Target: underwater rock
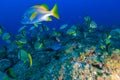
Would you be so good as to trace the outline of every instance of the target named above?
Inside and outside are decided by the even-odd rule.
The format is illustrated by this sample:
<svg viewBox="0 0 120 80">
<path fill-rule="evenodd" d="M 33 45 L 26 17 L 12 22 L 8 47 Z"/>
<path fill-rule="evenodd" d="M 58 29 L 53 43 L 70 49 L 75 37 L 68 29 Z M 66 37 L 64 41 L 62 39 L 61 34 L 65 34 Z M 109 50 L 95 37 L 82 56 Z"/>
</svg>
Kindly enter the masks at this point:
<svg viewBox="0 0 120 80">
<path fill-rule="evenodd" d="M 29 68 L 28 66 L 30 65 L 24 64 L 24 63 L 20 61 L 21 62 L 19 62 L 16 64 L 11 68 L 12 72 L 13 75 L 14 73 L 14 76 L 17 76 L 17 80 L 22 80 L 18 78 L 20 78 L 20 77 L 24 78 L 25 76 L 28 77 L 25 75 Z M 21 79 L 24 80 L 26 79 Z M 28 76 L 29 76 L 29 75 L 28 74 Z"/>
<path fill-rule="evenodd" d="M 18 62 L 19 61 L 18 56 L 18 55 L 17 53 L 16 55 L 17 51 L 13 51 L 8 53 L 7 54 L 7 58 L 11 60 L 12 64 L 14 64 Z"/>
<path fill-rule="evenodd" d="M 8 76 L 4 73 L 0 71 L 0 80 L 8 80 Z"/>
<path fill-rule="evenodd" d="M 84 38 L 86 39 L 82 42 L 85 43 L 87 45 L 94 45 L 98 42 L 97 41 L 92 39 L 93 38 Z"/>
<path fill-rule="evenodd" d="M 4 58 L 6 55 L 6 49 L 4 47 L 0 47 L 0 59 Z"/>
<path fill-rule="evenodd" d="M 58 44 L 53 44 L 50 48 L 54 50 L 54 51 L 58 50 L 62 48 L 62 46 Z"/>
<path fill-rule="evenodd" d="M 4 73 L 1 72 L 4 72 L 9 77 L 15 80 L 67 80 L 97 80 L 96 76 L 100 76 L 105 75 L 106 77 L 106 72 L 108 72 L 112 73 L 111 70 L 115 70 L 119 69 L 120 55 L 120 29 L 115 29 L 110 32 L 110 30 L 105 29 L 104 30 L 105 26 L 99 26 L 88 16 L 86 16 L 85 19 L 86 24 L 80 25 L 75 24 L 69 28 L 67 24 L 62 25 L 59 29 L 61 30 L 54 29 L 50 29 L 50 31 L 47 31 L 47 28 L 41 26 L 37 27 L 33 26 L 28 31 L 21 28 L 20 33 L 14 37 L 8 34 L 9 33 L 4 33 L 4 38 L 2 38 L 4 41 L 11 40 L 11 43 L 10 43 L 4 47 L 0 47 L 0 80 L 11 80 L 6 78 L 6 77 L 3 79 Z M 111 79 L 107 79 L 105 80 L 109 80 Z M 103 80 L 103 78 L 100 79 Z"/>
<path fill-rule="evenodd" d="M 120 29 L 115 29 L 111 31 L 110 34 L 112 37 L 113 38 L 117 40 L 120 40 Z"/>
<path fill-rule="evenodd" d="M 4 71 L 3 72 L 8 68 L 11 66 L 11 61 L 7 59 L 3 59 L 1 60 L 0 61 L 0 71 Z"/>
</svg>

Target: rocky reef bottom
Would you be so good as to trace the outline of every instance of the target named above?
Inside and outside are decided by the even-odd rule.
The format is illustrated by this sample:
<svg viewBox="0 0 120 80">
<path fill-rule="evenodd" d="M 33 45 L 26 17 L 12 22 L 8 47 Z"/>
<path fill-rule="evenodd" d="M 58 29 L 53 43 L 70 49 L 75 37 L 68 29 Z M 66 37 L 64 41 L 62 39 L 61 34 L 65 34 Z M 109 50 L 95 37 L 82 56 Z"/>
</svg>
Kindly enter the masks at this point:
<svg viewBox="0 0 120 80">
<path fill-rule="evenodd" d="M 104 30 L 102 26 L 92 27 L 87 26 L 89 25 L 84 24 L 82 25 L 74 25 L 70 27 L 69 28 L 63 25 L 61 29 L 59 30 L 53 29 L 49 30 L 44 26 L 39 26 L 29 31 L 28 30 L 23 28 L 18 34 L 14 36 L 14 40 L 7 32 L 7 34 L 3 34 L 4 36 L 3 40 L 7 42 L 7 45 L 0 47 L 0 80 L 120 80 L 120 30 L 119 28 L 109 29 L 105 28 Z"/>
</svg>

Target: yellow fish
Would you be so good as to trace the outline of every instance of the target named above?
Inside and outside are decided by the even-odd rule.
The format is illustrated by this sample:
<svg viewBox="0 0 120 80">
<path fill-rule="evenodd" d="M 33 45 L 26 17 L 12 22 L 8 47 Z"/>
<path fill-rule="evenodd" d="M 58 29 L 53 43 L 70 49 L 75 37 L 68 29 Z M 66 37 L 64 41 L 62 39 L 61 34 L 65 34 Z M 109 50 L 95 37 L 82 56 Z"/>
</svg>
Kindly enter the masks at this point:
<svg viewBox="0 0 120 80">
<path fill-rule="evenodd" d="M 58 12 L 58 8 L 56 3 L 53 8 L 51 9 L 53 10 L 49 10 L 47 5 L 45 4 L 41 4 L 43 5 L 36 5 L 29 8 L 25 13 L 22 20 L 22 24 L 41 24 L 42 21 L 52 21 L 51 15 L 52 16 L 53 16 L 58 19 L 60 18 Z"/>
</svg>

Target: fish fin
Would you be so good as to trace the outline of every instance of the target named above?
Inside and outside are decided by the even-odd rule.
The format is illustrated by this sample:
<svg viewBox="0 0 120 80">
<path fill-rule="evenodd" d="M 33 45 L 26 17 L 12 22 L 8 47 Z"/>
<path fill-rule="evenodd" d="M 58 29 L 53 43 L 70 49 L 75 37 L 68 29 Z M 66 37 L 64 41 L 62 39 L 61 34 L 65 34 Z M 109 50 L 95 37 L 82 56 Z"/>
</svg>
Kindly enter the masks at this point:
<svg viewBox="0 0 120 80">
<path fill-rule="evenodd" d="M 45 4 L 40 4 L 42 5 L 36 5 L 31 8 L 40 8 L 46 11 L 49 11 L 49 7 Z"/>
<path fill-rule="evenodd" d="M 44 10 L 48 11 L 49 9 L 49 8 L 46 4 L 42 4 L 40 5 L 36 5 L 31 8 L 42 8 Z"/>
<path fill-rule="evenodd" d="M 36 17 L 37 13 L 38 12 L 34 12 L 30 17 L 30 19 L 32 19 Z"/>
<path fill-rule="evenodd" d="M 49 10 L 48 6 L 45 4 L 41 4 L 40 7 L 41 8 L 47 11 Z"/>
<path fill-rule="evenodd" d="M 58 19 L 60 18 L 58 12 L 58 8 L 56 3 L 51 11 L 54 17 Z"/>
<path fill-rule="evenodd" d="M 32 66 L 32 57 L 30 53 L 28 53 L 28 55 L 30 66 Z"/>
<path fill-rule="evenodd" d="M 50 17 L 48 17 L 46 21 L 52 21 L 52 18 Z"/>
</svg>

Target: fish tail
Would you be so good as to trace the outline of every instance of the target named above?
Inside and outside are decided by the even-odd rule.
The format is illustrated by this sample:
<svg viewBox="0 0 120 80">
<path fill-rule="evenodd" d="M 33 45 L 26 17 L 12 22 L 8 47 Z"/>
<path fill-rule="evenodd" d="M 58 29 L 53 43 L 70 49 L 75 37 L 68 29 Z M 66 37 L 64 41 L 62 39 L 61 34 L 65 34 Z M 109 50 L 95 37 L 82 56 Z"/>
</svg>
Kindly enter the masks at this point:
<svg viewBox="0 0 120 80">
<path fill-rule="evenodd" d="M 58 8 L 56 3 L 51 11 L 53 16 L 58 19 L 60 18 L 58 12 Z"/>
</svg>

